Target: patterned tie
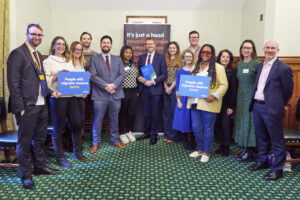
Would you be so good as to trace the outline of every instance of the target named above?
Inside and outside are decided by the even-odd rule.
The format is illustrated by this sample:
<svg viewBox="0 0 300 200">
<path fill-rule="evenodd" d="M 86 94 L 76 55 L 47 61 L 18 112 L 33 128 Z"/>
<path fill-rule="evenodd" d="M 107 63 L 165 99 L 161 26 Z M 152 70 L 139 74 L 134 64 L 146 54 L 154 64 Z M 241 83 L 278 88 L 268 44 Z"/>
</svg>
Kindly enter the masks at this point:
<svg viewBox="0 0 300 200">
<path fill-rule="evenodd" d="M 149 54 L 148 57 L 147 63 L 148 65 L 151 64 L 151 54 Z"/>
<path fill-rule="evenodd" d="M 41 93 L 43 97 L 46 97 L 48 93 L 48 91 L 47 84 L 45 79 L 45 75 L 41 72 L 40 71 L 38 67 L 39 66 L 36 66 L 38 70 L 39 74 L 40 75 L 44 75 L 44 80 L 40 80 L 41 89 Z M 40 65 L 39 60 L 37 56 L 36 50 L 35 52 L 34 50 L 33 55 L 34 55 L 36 60 L 39 65 Z"/>
<path fill-rule="evenodd" d="M 109 72 L 110 70 L 110 65 L 109 60 L 109 56 L 105 56 L 106 58 L 106 63 L 108 70 Z"/>
</svg>

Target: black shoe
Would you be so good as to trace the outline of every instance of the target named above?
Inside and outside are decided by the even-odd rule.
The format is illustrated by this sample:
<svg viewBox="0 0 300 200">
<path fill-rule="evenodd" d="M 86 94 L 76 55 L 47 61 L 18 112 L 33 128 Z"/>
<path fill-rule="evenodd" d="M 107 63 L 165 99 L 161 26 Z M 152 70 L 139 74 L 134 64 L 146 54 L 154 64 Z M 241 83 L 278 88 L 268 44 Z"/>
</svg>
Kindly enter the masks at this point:
<svg viewBox="0 0 300 200">
<path fill-rule="evenodd" d="M 33 170 L 33 174 L 37 176 L 42 175 L 52 175 L 59 174 L 60 172 L 60 170 L 52 169 L 51 169 L 46 166 L 44 168 L 40 169 L 35 169 Z"/>
<path fill-rule="evenodd" d="M 155 145 L 156 144 L 158 139 L 156 138 L 151 138 L 150 141 L 149 145 L 150 144 L 151 145 Z"/>
<path fill-rule="evenodd" d="M 250 166 L 249 169 L 251 171 L 256 171 L 261 169 L 265 169 L 269 168 L 269 164 L 267 162 L 263 163 L 260 163 L 259 162 L 255 163 L 255 164 Z"/>
<path fill-rule="evenodd" d="M 230 146 L 223 146 L 223 151 L 222 156 L 227 157 L 229 156 L 230 152 Z"/>
<path fill-rule="evenodd" d="M 271 181 L 276 180 L 283 177 L 283 173 L 281 169 L 280 171 L 271 171 L 267 173 L 264 177 L 265 180 Z"/>
<path fill-rule="evenodd" d="M 78 160 L 82 162 L 85 162 L 89 159 L 86 157 L 81 153 L 76 153 L 78 154 L 73 154 L 73 159 L 74 159 Z"/>
<path fill-rule="evenodd" d="M 247 149 L 248 148 L 244 148 L 243 151 L 242 151 L 234 156 L 235 158 L 235 159 L 242 156 L 246 153 Z"/>
<path fill-rule="evenodd" d="M 246 153 L 240 157 L 235 158 L 236 161 L 241 162 L 247 162 L 254 161 L 255 159 L 254 154 L 252 150 L 253 149 L 247 148 Z"/>
<path fill-rule="evenodd" d="M 223 154 L 224 146 L 220 145 L 220 147 L 214 152 L 217 154 Z"/>
<path fill-rule="evenodd" d="M 21 181 L 24 189 L 31 189 L 31 190 L 35 188 L 35 185 L 32 179 L 33 178 L 21 178 Z"/>
<path fill-rule="evenodd" d="M 141 135 L 141 136 L 136 138 L 137 141 L 140 141 L 145 139 L 150 138 L 150 135 L 146 135 L 145 134 Z"/>
<path fill-rule="evenodd" d="M 61 166 L 65 168 L 71 168 L 72 166 L 71 162 L 70 162 L 65 158 L 59 158 L 58 160 L 57 158 L 57 163 Z"/>
</svg>

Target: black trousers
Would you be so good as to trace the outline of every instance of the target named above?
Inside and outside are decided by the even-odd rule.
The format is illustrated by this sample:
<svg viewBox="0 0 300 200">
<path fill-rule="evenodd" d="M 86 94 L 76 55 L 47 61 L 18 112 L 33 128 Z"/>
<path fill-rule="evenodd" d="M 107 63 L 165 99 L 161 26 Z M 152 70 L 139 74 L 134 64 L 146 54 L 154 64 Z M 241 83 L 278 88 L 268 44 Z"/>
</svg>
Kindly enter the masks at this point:
<svg viewBox="0 0 300 200">
<path fill-rule="evenodd" d="M 126 132 L 133 131 L 134 121 L 137 112 L 138 106 L 138 100 L 139 100 L 137 95 L 138 93 L 138 89 L 136 88 L 123 88 L 125 95 L 125 99 L 124 97 L 121 101 L 121 108 L 119 114 L 119 134 L 125 134 Z"/>
<path fill-rule="evenodd" d="M 215 133 L 217 137 L 217 139 L 220 145 L 227 146 L 229 146 L 231 142 L 232 134 L 231 117 L 232 115 L 227 116 L 227 108 L 222 108 L 220 113 L 217 116 L 216 122 L 215 125 Z"/>
<path fill-rule="evenodd" d="M 25 108 L 25 112 L 22 117 L 19 113 L 15 115 L 16 117 L 17 123 L 19 127 L 18 131 L 17 154 L 17 160 L 18 158 L 20 177 L 23 178 L 27 178 L 31 177 L 32 171 L 31 162 L 32 160 L 34 168 L 39 169 L 43 168 L 45 165 L 44 146 L 47 133 L 48 115 L 48 109 L 46 105 L 38 106 L 35 105 Z"/>
<path fill-rule="evenodd" d="M 54 128 L 52 134 L 52 140 L 55 150 L 57 158 L 65 158 L 62 141 L 62 135 L 65 129 L 67 119 L 71 126 L 72 131 L 73 153 L 77 153 L 81 152 L 81 130 L 82 114 L 80 109 L 79 98 L 75 97 L 58 98 L 58 99 L 51 97 L 50 102 L 51 114 Z"/>
</svg>

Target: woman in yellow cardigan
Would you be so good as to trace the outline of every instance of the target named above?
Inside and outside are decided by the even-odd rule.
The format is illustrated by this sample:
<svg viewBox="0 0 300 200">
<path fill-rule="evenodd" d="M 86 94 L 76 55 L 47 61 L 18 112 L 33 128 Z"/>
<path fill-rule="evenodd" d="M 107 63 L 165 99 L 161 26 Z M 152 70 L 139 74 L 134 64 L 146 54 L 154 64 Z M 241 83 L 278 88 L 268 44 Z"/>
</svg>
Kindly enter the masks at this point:
<svg viewBox="0 0 300 200">
<path fill-rule="evenodd" d="M 227 91 L 228 85 L 225 71 L 223 66 L 219 65 L 215 60 L 215 48 L 209 44 L 205 44 L 201 48 L 196 65 L 191 69 L 191 75 L 200 76 L 208 76 L 211 78 L 210 83 L 209 95 L 205 98 L 197 98 L 189 97 L 187 107 L 191 109 L 192 128 L 197 145 L 197 151 L 193 152 L 188 156 L 195 158 L 201 156 L 200 162 L 208 162 L 209 158 L 211 145 L 213 141 L 214 127 L 217 115 L 220 112 L 222 104 L 222 98 Z"/>
</svg>

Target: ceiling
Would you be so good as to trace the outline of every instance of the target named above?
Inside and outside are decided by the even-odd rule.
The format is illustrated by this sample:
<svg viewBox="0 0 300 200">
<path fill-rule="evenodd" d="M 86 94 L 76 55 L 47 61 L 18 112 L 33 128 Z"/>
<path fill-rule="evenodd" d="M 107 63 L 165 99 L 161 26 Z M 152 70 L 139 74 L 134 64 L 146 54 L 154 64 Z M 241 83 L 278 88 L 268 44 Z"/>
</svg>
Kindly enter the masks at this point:
<svg viewBox="0 0 300 200">
<path fill-rule="evenodd" d="M 241 9 L 246 1 L 244 0 L 49 0 L 51 4 L 53 10 L 124 10 L 143 11 L 178 10 L 230 10 Z"/>
</svg>

